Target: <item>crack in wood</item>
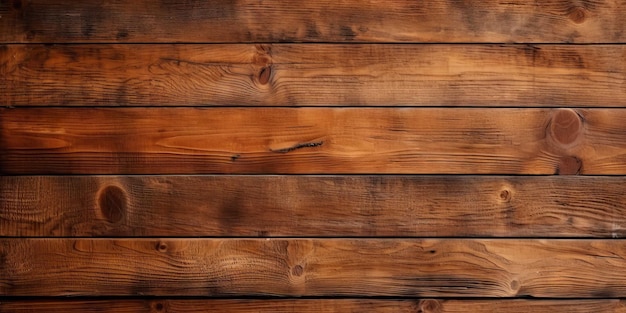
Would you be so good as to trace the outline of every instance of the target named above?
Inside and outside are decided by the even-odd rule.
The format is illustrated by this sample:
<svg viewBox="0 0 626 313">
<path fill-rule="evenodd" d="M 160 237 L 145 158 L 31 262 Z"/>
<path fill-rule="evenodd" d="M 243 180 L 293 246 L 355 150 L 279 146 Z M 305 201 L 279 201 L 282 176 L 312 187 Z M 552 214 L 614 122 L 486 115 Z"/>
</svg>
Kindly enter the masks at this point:
<svg viewBox="0 0 626 313">
<path fill-rule="evenodd" d="M 290 147 L 281 149 L 273 150 L 275 149 L 270 149 L 271 152 L 280 153 L 287 153 L 298 149 L 312 147 L 317 147 L 323 145 L 324 141 L 320 141 L 318 142 L 300 143 Z"/>
</svg>

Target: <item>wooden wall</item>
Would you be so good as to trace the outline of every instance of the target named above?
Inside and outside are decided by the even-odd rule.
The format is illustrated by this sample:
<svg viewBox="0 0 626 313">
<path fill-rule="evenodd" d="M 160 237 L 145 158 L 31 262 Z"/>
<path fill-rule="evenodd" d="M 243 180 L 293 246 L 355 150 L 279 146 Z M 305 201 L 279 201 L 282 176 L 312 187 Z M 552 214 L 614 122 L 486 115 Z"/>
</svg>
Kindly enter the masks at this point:
<svg viewBox="0 0 626 313">
<path fill-rule="evenodd" d="M 431 0 L 317 0 L 173 0 L 147 1 L 1 0 L 0 9 L 0 312 L 410 312 L 414 313 L 491 312 L 626 312 L 626 196 L 626 2 L 621 0 Z"/>
</svg>

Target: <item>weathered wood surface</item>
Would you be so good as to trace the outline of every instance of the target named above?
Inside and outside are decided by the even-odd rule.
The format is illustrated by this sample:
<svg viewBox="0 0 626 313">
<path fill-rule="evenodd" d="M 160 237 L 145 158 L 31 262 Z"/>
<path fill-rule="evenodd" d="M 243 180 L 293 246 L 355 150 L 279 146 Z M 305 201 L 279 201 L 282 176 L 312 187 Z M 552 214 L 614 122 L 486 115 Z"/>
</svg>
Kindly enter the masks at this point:
<svg viewBox="0 0 626 313">
<path fill-rule="evenodd" d="M 626 106 L 626 65 L 626 45 L 534 45 L 355 45 L 287 44 L 260 45 L 228 44 L 227 45 L 0 45 L 0 89 L 2 93 L 0 106 L 46 106 L 50 105 L 89 106 L 139 105 L 144 106 L 215 106 L 234 105 L 267 106 L 520 106 L 613 107 Z"/>
<path fill-rule="evenodd" d="M 133 300 L 121 299 L 111 300 L 53 299 L 29 301 L 18 300 L 0 301 L 0 311 L 7 313 L 46 312 L 60 312 L 64 313 L 79 312 L 118 313 L 163 312 L 199 313 L 203 312 L 258 313 L 315 313 L 326 312 L 330 313 L 363 312 L 388 313 L 504 313 L 552 313 L 557 312 L 580 313 L 598 312 L 609 313 L 626 313 L 626 306 L 623 300 L 614 299 L 586 300 L 501 300 L 492 299 L 484 300 L 444 300 L 440 299 L 404 300 L 350 299 L 248 299 L 244 300 L 198 299 L 156 299 L 151 300 Z"/>
<path fill-rule="evenodd" d="M 626 240 L 574 240 L 416 239 L 132 239 L 46 239 L 0 239 L 0 294 L 10 296 L 232 296 L 274 295 L 283 296 L 380 296 L 403 297 L 501 297 L 614 298 L 626 296 Z"/>
<path fill-rule="evenodd" d="M 418 1 L 387 0 L 365 1 L 354 0 L 344 1 L 323 0 L 319 1 L 282 0 L 266 1 L 245 0 L 197 1 L 166 0 L 160 1 L 145 0 L 128 2 L 122 1 L 115 2 L 59 0 L 6 0 L 0 2 L 0 41 L 9 42 L 283 42 L 287 41 L 340 42 L 499 42 L 570 42 L 583 43 L 624 42 L 626 38 L 625 3 L 620 0 L 571 1 L 565 0 L 545 0 L 537 1 L 515 0 L 505 2 L 493 0 L 456 1 L 452 0 Z"/>
<path fill-rule="evenodd" d="M 620 175 L 626 173 L 626 109 L 568 109 L 388 108 L 236 108 L 20 108 L 16 109 L 0 109 L 0 149 L 0 171 L 5 174 L 184 174 L 188 173 L 339 174 L 562 174 L 601 174 Z"/>
<path fill-rule="evenodd" d="M 350 237 L 354 236 L 439 237 L 568 237 L 624 238 L 626 231 L 626 177 L 583 177 L 561 176 L 548 177 L 396 176 L 106 176 L 99 177 L 67 176 L 56 177 L 7 176 L 0 179 L 0 236 L 20 237 L 159 236 L 191 237 L 202 236 L 275 236 Z"/>
</svg>

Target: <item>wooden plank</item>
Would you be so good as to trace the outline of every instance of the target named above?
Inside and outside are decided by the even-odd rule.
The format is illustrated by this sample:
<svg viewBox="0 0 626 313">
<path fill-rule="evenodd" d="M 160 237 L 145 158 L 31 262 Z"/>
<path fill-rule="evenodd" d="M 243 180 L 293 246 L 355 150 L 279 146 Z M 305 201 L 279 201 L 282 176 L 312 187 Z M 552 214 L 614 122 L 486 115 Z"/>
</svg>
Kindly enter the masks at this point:
<svg viewBox="0 0 626 313">
<path fill-rule="evenodd" d="M 78 239 L 46 239 L 0 239 L 0 294 L 7 296 L 196 296 L 331 296 L 450 297 L 506 297 L 617 298 L 626 296 L 626 240 L 558 240 L 432 239 L 428 240 L 406 239 Z"/>
<path fill-rule="evenodd" d="M 626 174 L 626 109 L 559 109 L 393 108 L 157 108 L 20 108 L 16 109 L 0 109 L 0 150 L 0 172 L 7 174 L 187 174 L 235 173 L 292 174 L 513 174 Z"/>
<path fill-rule="evenodd" d="M 564 176 L 542 177 L 360 176 L 117 176 L 67 176 L 57 177 L 7 176 L 0 179 L 0 236 L 20 237 L 163 236 L 187 237 L 208 236 L 268 237 L 272 236 L 347 237 L 359 236 L 416 237 L 570 237 L 622 238 L 626 236 L 626 177 L 580 177 Z"/>
<path fill-rule="evenodd" d="M 235 105 L 262 106 L 330 106 L 343 105 L 376 106 L 475 106 L 626 107 L 626 63 L 616 61 L 626 59 L 626 46 L 622 45 L 402 45 L 353 45 L 285 44 L 261 45 L 224 45 L 0 45 L 0 72 L 5 77 L 0 82 L 3 93 L 0 104 L 7 106 L 46 106 L 50 105 L 81 106 L 95 105 L 100 106 L 136 105 L 147 106 L 212 106 Z"/>
<path fill-rule="evenodd" d="M 0 302 L 0 309 L 6 313 L 17 313 L 43 311 L 52 313 L 57 312 L 69 313 L 74 312 L 124 313 L 155 312 L 175 312 L 198 313 L 202 312 L 259 313 L 288 313 L 299 312 L 304 313 L 335 312 L 339 313 L 352 312 L 401 313 L 464 313 L 468 312 L 479 313 L 498 313 L 502 312 L 517 313 L 526 313 L 530 312 L 541 313 L 563 312 L 574 313 L 602 312 L 607 313 L 626 313 L 626 306 L 623 300 L 613 299 L 589 300 L 458 300 L 433 299 L 411 300 L 329 299 L 266 299 L 260 300 L 248 299 L 244 300 L 238 299 L 229 300 L 215 299 L 170 299 L 136 300 L 117 299 L 113 300 L 51 299 L 53 300 L 13 300 Z"/>
<path fill-rule="evenodd" d="M 620 0 L 575 1 L 561 0 L 545 0 L 539 1 L 513 0 L 509 1 L 483 0 L 460 1 L 450 0 L 419 1 L 391 0 L 361 1 L 357 0 L 340 1 L 324 0 L 303 2 L 299 0 L 263 1 L 248 0 L 192 1 L 170 0 L 152 1 L 148 0 L 104 2 L 94 0 L 84 1 L 60 0 L 12 0 L 0 2 L 0 30 L 0 41 L 9 42 L 267 42 L 271 41 L 344 42 L 352 41 L 399 42 L 574 42 L 579 43 L 622 42 L 626 41 L 625 4 Z"/>
</svg>

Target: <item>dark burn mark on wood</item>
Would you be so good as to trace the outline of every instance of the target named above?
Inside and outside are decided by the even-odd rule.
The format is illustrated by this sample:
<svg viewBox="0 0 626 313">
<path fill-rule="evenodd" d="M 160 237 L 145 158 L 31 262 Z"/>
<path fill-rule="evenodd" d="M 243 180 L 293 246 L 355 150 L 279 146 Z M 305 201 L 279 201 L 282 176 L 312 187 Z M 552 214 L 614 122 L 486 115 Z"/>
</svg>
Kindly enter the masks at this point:
<svg viewBox="0 0 626 313">
<path fill-rule="evenodd" d="M 220 224 L 221 228 L 225 234 L 230 234 L 234 233 L 238 226 L 246 223 L 246 195 L 244 190 L 238 188 L 233 190 L 223 191 L 227 195 L 222 200 L 220 204 L 216 203 L 218 211 L 218 216 L 216 217 Z"/>
<path fill-rule="evenodd" d="M 153 304 L 153 308 L 157 311 L 159 311 L 159 312 L 164 310 L 165 306 L 162 302 L 157 302 Z"/>
<path fill-rule="evenodd" d="M 303 148 L 316 147 L 323 145 L 324 141 L 320 141 L 318 142 L 314 142 L 297 144 L 291 147 L 276 150 L 270 149 L 271 152 L 280 153 L 286 153 L 299 149 Z"/>
<path fill-rule="evenodd" d="M 307 23 L 306 28 L 306 35 L 308 39 L 314 39 L 319 38 L 321 34 L 317 28 L 317 26 L 315 22 L 313 21 L 311 21 Z"/>
<path fill-rule="evenodd" d="M 110 223 L 116 223 L 122 220 L 127 207 L 127 201 L 125 192 L 120 188 L 116 186 L 108 186 L 103 189 L 100 193 L 98 200 L 98 204 L 102 214 Z"/>
<path fill-rule="evenodd" d="M 617 295 L 614 289 L 610 288 L 606 287 L 608 288 L 603 288 L 592 292 L 592 297 L 597 298 L 602 298 L 607 299 L 620 297 Z"/>
<path fill-rule="evenodd" d="M 129 36 L 129 35 L 128 31 L 124 30 L 120 30 L 116 35 L 116 39 L 119 40 L 123 40 L 128 38 Z"/>
<path fill-rule="evenodd" d="M 340 35 L 344 37 L 344 39 L 349 40 L 349 41 L 354 40 L 357 34 L 355 33 L 351 27 L 347 26 L 341 26 L 339 32 L 340 30 Z"/>
</svg>

